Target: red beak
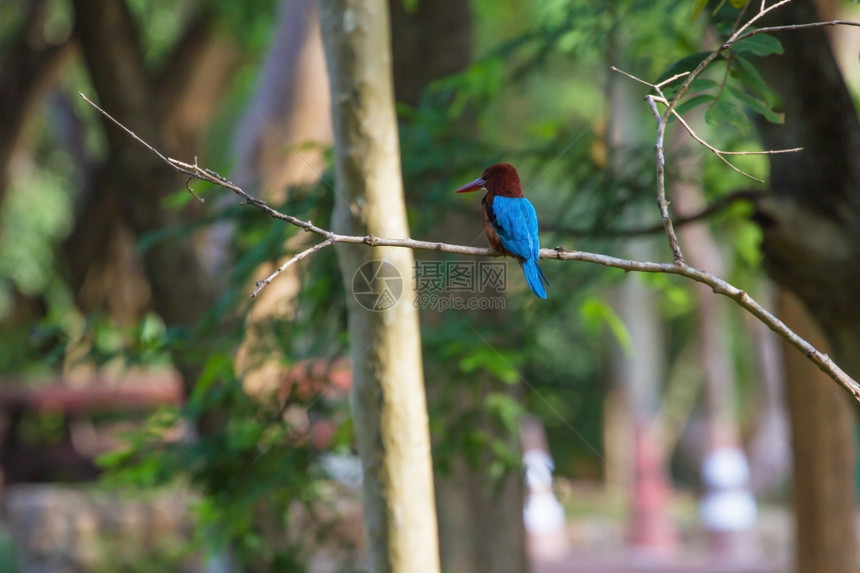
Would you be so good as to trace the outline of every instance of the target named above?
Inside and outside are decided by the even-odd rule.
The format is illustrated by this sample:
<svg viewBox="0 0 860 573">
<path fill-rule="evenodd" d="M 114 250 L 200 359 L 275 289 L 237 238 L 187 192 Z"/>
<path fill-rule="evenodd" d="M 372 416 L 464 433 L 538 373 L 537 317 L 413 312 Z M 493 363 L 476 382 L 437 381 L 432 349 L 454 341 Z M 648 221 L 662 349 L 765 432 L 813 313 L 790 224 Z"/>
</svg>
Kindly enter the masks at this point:
<svg viewBox="0 0 860 573">
<path fill-rule="evenodd" d="M 485 181 L 481 178 L 479 178 L 455 190 L 455 193 L 462 193 L 474 191 L 478 190 L 485 187 Z"/>
</svg>

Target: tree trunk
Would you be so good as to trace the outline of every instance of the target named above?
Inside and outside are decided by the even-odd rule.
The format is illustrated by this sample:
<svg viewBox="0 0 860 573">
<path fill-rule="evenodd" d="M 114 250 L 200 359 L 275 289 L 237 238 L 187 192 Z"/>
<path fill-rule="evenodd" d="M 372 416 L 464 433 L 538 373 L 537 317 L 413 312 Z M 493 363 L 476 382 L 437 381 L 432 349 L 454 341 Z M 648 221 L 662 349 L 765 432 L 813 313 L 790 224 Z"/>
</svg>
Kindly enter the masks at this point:
<svg viewBox="0 0 860 573">
<path fill-rule="evenodd" d="M 277 28 L 261 74 L 257 93 L 248 105 L 237 137 L 236 154 L 237 163 L 232 175 L 235 182 L 264 200 L 277 204 L 285 201 L 291 187 L 315 183 L 326 168 L 325 149 L 332 143 L 331 104 L 316 0 L 284 0 Z M 301 287 L 302 265 L 292 265 L 258 295 L 245 320 L 244 338 L 237 353 L 236 366 L 246 392 L 261 399 L 268 399 L 277 391 L 290 363 L 283 357 L 291 350 L 273 342 L 279 330 L 295 317 L 297 297 Z M 233 238 L 233 222 L 222 222 L 212 229 L 212 241 L 216 244 L 215 255 L 228 252 Z M 315 237 L 300 232 L 287 242 L 285 253 L 300 252 L 309 247 Z M 282 261 L 260 265 L 254 273 L 255 278 L 268 276 Z M 284 261 L 292 255 L 285 254 Z"/>
<path fill-rule="evenodd" d="M 240 60 L 230 41 L 218 34 L 216 23 L 207 14 L 198 15 L 187 28 L 162 67 L 155 70 L 146 65 L 137 25 L 126 3 L 113 0 L 74 0 L 75 32 L 92 84 L 103 107 L 114 117 L 170 157 L 187 157 L 194 154 L 184 146 L 195 147 Z M 84 292 L 88 287 L 106 293 L 127 287 L 124 272 L 109 272 L 118 265 L 130 273 L 137 270 L 138 264 L 127 264 L 128 259 L 136 260 L 137 254 L 116 246 L 129 232 L 136 239 L 150 232 L 183 225 L 193 213 L 195 204 L 181 212 L 163 207 L 165 198 L 183 187 L 183 178 L 105 118 L 102 118 L 110 150 L 107 160 L 97 171 L 85 207 L 65 245 L 74 279 Z M 152 306 L 170 326 L 191 327 L 213 307 L 218 294 L 218 286 L 206 270 L 193 240 L 160 240 L 141 255 L 148 289 L 140 289 L 143 300 L 120 299 L 141 311 L 148 305 L 150 294 Z M 174 357 L 188 393 L 197 378 L 197 366 L 185 362 L 179 353 Z"/>
<path fill-rule="evenodd" d="M 66 39 L 61 44 L 50 44 L 41 39 L 49 3 L 43 0 L 29 2 L 27 14 L 16 38 L 5 47 L 6 56 L 0 64 L 0 123 L 3 127 L 0 131 L 0 204 L 5 197 L 8 169 L 17 148 L 22 141 L 28 121 L 41 101 L 41 97 L 54 80 L 72 52 L 72 42 Z"/>
<path fill-rule="evenodd" d="M 699 357 L 705 376 L 704 390 L 706 439 L 703 455 L 700 461 L 703 495 L 700 501 L 700 519 L 708 535 L 712 556 L 723 560 L 748 558 L 755 553 L 755 538 L 749 534 L 757 516 L 757 507 L 749 489 L 747 457 L 741 447 L 740 434 L 734 416 L 736 383 L 729 337 L 731 332 L 726 313 L 726 301 L 714 296 L 712 289 L 696 282 L 693 287 L 697 301 L 699 323 L 698 334 Z M 683 226 L 678 234 L 685 247 L 688 263 L 720 276 L 726 276 L 723 257 L 716 239 L 705 224 Z M 702 172 L 701 160 L 695 156 L 678 158 L 676 165 L 678 176 L 672 187 L 673 203 L 680 213 L 700 212 L 706 205 L 698 174 Z M 728 503 L 735 503 L 736 510 L 729 515 L 718 509 Z"/>
<path fill-rule="evenodd" d="M 449 471 L 438 471 L 435 476 L 441 563 L 447 573 L 470 573 L 474 571 L 491 571 L 495 573 L 522 573 L 528 569 L 523 518 L 524 487 L 521 471 L 513 470 L 501 477 L 492 475 L 490 469 L 493 454 L 488 454 L 477 464 L 466 463 L 459 451 Z M 402 0 L 388 0 L 392 22 L 394 81 L 397 101 L 412 106 L 420 106 L 428 85 L 435 80 L 464 70 L 472 61 L 473 19 L 470 3 L 460 0 L 438 0 L 418 3 L 414 10 L 407 10 Z M 431 411 L 443 417 L 441 424 L 446 427 L 467 412 L 482 412 L 471 417 L 470 431 L 483 432 L 492 439 L 503 442 L 515 453 L 521 449 L 519 436 L 489 419 L 482 405 L 490 392 L 504 393 L 522 402 L 522 387 L 503 383 L 488 374 L 465 375 L 450 361 L 427 369 L 427 393 Z M 480 208 L 466 212 L 448 210 L 427 232 L 436 237 L 460 244 L 470 244 L 480 232 Z M 427 203 L 428 181 L 434 181 L 435 173 L 423 173 L 423 178 L 407 181 L 407 197 L 410 205 L 419 209 Z M 454 313 L 443 313 L 433 309 L 423 309 L 421 319 L 426 328 L 444 328 L 449 326 Z M 482 319 L 503 327 L 508 313 L 504 309 L 482 311 Z M 475 126 L 468 117 L 458 122 L 457 129 L 474 134 Z M 442 260 L 442 255 L 424 252 L 419 255 L 424 260 Z M 516 347 L 519 334 L 505 340 L 505 344 Z M 439 436 L 439 447 L 453 439 L 450 435 Z M 474 298 L 491 295 L 476 292 L 468 295 Z"/>
<path fill-rule="evenodd" d="M 773 280 L 798 296 L 818 324 L 832 349 L 834 358 L 853 378 L 860 374 L 860 276 L 860 155 L 860 130 L 856 110 L 835 61 L 823 29 L 818 28 L 778 34 L 786 53 L 762 59 L 760 69 L 766 81 L 778 91 L 785 113 L 785 125 L 759 124 L 765 149 L 803 147 L 800 153 L 770 155 L 772 193 L 757 205 L 756 219 L 762 226 L 764 265 Z M 835 421 L 837 406 L 818 403 L 830 399 L 817 394 L 825 391 L 813 377 L 789 384 L 790 407 L 795 436 L 795 494 L 798 524 L 796 539 L 799 571 L 856 571 L 857 548 L 855 537 L 855 469 L 843 455 L 853 450 L 844 446 L 853 442 L 853 423 Z M 812 1 L 796 1 L 775 10 L 763 25 L 790 25 L 817 21 Z M 816 435 L 814 446 L 804 447 L 803 439 Z M 800 364 L 786 369 L 790 377 Z"/>
<path fill-rule="evenodd" d="M 353 380 L 351 399 L 356 435 L 364 470 L 365 522 L 372 571 L 404 573 L 439 572 L 439 561 L 427 414 L 425 401 L 418 314 L 406 296 L 393 304 L 384 301 L 373 311 L 362 306 L 353 291 L 353 278 L 365 262 L 375 266 L 371 272 L 383 264 L 391 265 L 389 278 L 371 277 L 371 286 L 395 294 L 409 288 L 415 262 L 411 250 L 338 245 L 338 254 L 348 296 L 349 326 Z M 320 0 L 321 20 L 331 85 L 337 186 L 333 226 L 337 233 L 406 237 L 408 233 L 399 162 L 398 136 L 392 85 L 388 9 L 384 0 Z"/>
<path fill-rule="evenodd" d="M 257 196 L 271 202 L 280 203 L 286 199 L 289 186 L 315 182 L 326 168 L 325 151 L 332 141 L 328 82 L 316 3 L 312 0 L 283 0 L 281 13 L 272 43 L 260 76 L 257 93 L 247 107 L 238 133 L 236 149 L 237 162 L 232 178 Z"/>
<path fill-rule="evenodd" d="M 617 344 L 612 365 L 614 375 L 631 408 L 633 451 L 628 453 L 632 458 L 632 497 L 630 506 L 629 533 L 630 542 L 637 553 L 657 559 L 669 558 L 678 550 L 677 532 L 669 512 L 671 497 L 671 484 L 667 459 L 659 424 L 655 423 L 660 399 L 660 390 L 665 373 L 665 359 L 664 332 L 656 311 L 655 294 L 634 276 L 628 276 L 618 288 L 615 306 L 629 333 L 631 353 Z M 647 242 L 643 240 L 631 244 L 628 249 L 632 257 L 647 260 L 653 251 L 653 241 Z"/>
<path fill-rule="evenodd" d="M 856 543 L 853 525 L 856 501 L 853 478 L 856 462 L 853 403 L 850 398 L 813 364 L 783 341 L 788 401 L 791 414 L 792 445 L 796 462 L 793 466 L 793 490 L 796 544 L 795 548 L 796 570 L 801 573 L 856 571 Z M 783 290 L 779 295 L 779 311 L 784 320 L 819 349 L 827 346 L 826 339 L 798 298 Z"/>
</svg>

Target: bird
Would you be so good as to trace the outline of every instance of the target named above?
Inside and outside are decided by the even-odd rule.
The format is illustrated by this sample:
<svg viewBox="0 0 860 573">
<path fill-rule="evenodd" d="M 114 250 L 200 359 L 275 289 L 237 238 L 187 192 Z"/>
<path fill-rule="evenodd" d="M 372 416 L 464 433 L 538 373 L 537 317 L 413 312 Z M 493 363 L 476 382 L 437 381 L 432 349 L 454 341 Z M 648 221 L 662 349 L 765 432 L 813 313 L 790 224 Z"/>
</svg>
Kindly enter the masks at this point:
<svg viewBox="0 0 860 573">
<path fill-rule="evenodd" d="M 545 300 L 547 295 L 543 284 L 550 285 L 538 265 L 539 253 L 538 221 L 535 209 L 529 200 L 525 198 L 517 170 L 509 163 L 499 163 L 486 168 L 479 178 L 455 190 L 455 193 L 464 193 L 483 189 L 487 191 L 482 200 L 482 213 L 484 229 L 490 245 L 499 252 L 515 257 L 523 270 L 527 284 L 534 294 Z"/>
</svg>

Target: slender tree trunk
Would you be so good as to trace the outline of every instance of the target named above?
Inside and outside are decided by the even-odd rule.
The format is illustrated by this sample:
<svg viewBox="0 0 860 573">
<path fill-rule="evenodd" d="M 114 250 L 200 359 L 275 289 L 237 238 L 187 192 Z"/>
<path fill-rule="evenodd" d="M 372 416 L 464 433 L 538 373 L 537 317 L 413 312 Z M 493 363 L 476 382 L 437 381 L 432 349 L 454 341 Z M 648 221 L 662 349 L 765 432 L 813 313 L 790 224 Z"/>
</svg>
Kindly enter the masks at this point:
<svg viewBox="0 0 860 573">
<path fill-rule="evenodd" d="M 629 407 L 626 416 L 615 411 L 613 417 L 627 427 L 617 427 L 612 433 L 616 439 L 610 446 L 617 448 L 629 445 L 632 449 L 625 452 L 617 450 L 607 456 L 614 468 L 616 483 L 630 484 L 629 535 L 631 544 L 637 552 L 659 558 L 671 556 L 678 548 L 677 531 L 669 513 L 671 497 L 671 480 L 661 426 L 657 422 L 661 388 L 666 374 L 664 335 L 661 321 L 657 315 L 654 293 L 635 277 L 629 275 L 618 287 L 614 304 L 630 335 L 632 352 L 616 344 L 611 365 L 616 391 L 611 408 Z M 644 141 L 644 132 L 639 131 L 633 113 L 637 103 L 629 84 L 613 74 L 609 76 L 606 86 L 606 98 L 610 105 L 606 139 L 610 169 L 623 178 L 627 166 L 620 149 Z M 631 257 L 646 260 L 653 258 L 654 240 L 641 239 L 630 243 L 627 249 Z M 618 30 L 612 30 L 607 64 L 616 65 L 615 38 Z M 618 459 L 626 455 L 629 463 L 618 463 Z M 622 477 L 617 474 L 628 470 L 630 475 Z"/>
<path fill-rule="evenodd" d="M 628 353 L 618 346 L 613 362 L 614 376 L 628 397 L 632 420 L 632 483 L 629 531 L 631 544 L 638 553 L 660 559 L 672 556 L 677 550 L 677 533 L 669 512 L 671 497 L 671 485 L 666 454 L 659 425 L 655 423 L 658 410 L 662 380 L 665 375 L 665 360 L 664 335 L 661 322 L 657 316 L 654 293 L 635 277 L 630 276 L 618 288 L 616 307 L 630 334 L 632 352 Z M 631 256 L 647 260 L 653 244 L 642 241 L 630 245 Z"/>
<path fill-rule="evenodd" d="M 331 102 L 316 0 L 284 0 L 274 38 L 260 76 L 258 91 L 246 109 L 236 144 L 236 163 L 232 180 L 266 201 L 279 203 L 287 199 L 290 187 L 313 184 L 326 169 L 325 149 L 332 144 Z M 265 400 L 277 391 L 290 362 L 283 358 L 290 350 L 272 342 L 287 322 L 293 320 L 297 309 L 296 300 L 301 287 L 302 265 L 293 265 L 258 295 L 245 320 L 244 338 L 237 353 L 236 368 L 242 378 L 244 391 Z M 213 267 L 223 263 L 233 239 L 233 222 L 223 222 L 212 229 Z M 314 238 L 301 232 L 286 243 L 285 253 L 299 252 L 309 247 Z M 253 275 L 257 278 L 267 276 L 283 261 L 262 264 Z"/>
<path fill-rule="evenodd" d="M 730 326 L 727 321 L 725 301 L 713 296 L 711 289 L 697 282 L 694 286 L 699 317 L 699 355 L 704 372 L 706 442 L 700 466 L 704 490 L 700 505 L 700 516 L 709 538 L 710 548 L 714 557 L 740 559 L 747 558 L 755 553 L 755 538 L 749 534 L 757 516 L 757 509 L 749 488 L 747 458 L 741 446 L 739 431 L 733 415 L 736 385 L 730 343 Z M 686 226 L 678 231 L 684 244 L 687 258 L 691 264 L 720 276 L 725 276 L 725 267 L 719 245 L 705 224 Z M 678 176 L 672 187 L 673 202 L 680 212 L 691 213 L 704 209 L 705 201 L 698 175 L 702 170 L 701 160 L 694 156 L 679 159 L 676 163 Z M 736 503 L 736 510 L 729 515 L 717 508 L 728 503 Z"/>
<path fill-rule="evenodd" d="M 221 59 L 221 66 L 211 64 L 212 55 L 232 53 L 213 31 L 216 25 L 205 18 L 188 28 L 162 68 L 155 70 L 147 67 L 135 20 L 126 3 L 112 0 L 74 0 L 75 34 L 100 103 L 111 115 L 170 156 L 181 157 L 189 155 L 181 146 L 194 145 L 238 63 L 238 59 Z M 94 189 L 73 234 L 67 239 L 66 246 L 73 273 L 82 285 L 88 280 L 88 267 L 101 263 L 109 265 L 108 255 L 120 221 L 127 224 L 135 238 L 151 232 L 184 224 L 193 212 L 194 206 L 180 212 L 162 207 L 166 196 L 182 188 L 184 180 L 152 154 L 142 153 L 139 144 L 107 120 L 103 119 L 110 152 L 94 181 Z M 170 326 L 193 326 L 213 305 L 219 291 L 207 272 L 193 242 L 187 240 L 159 241 L 141 256 L 153 307 Z M 178 353 L 175 358 L 188 394 L 197 377 L 198 367 L 182 360 L 183 356 Z M 196 114 L 179 123 L 167 121 L 191 106 Z M 99 288 L 120 288 L 117 284 L 106 286 Z"/>
<path fill-rule="evenodd" d="M 490 474 L 491 453 L 476 464 L 470 464 L 462 459 L 456 460 L 448 471 L 437 471 L 435 478 L 441 564 L 447 573 L 470 573 L 474 571 L 491 571 L 495 573 L 522 573 L 528 569 L 522 514 L 524 490 L 521 471 L 513 470 L 501 478 Z M 424 97 L 429 83 L 442 77 L 463 71 L 472 60 L 473 18 L 470 4 L 461 0 L 438 0 L 418 3 L 414 10 L 407 9 L 402 0 L 388 0 L 392 26 L 395 93 L 398 102 L 418 107 Z M 506 393 L 517 401 L 522 401 L 522 387 L 502 383 L 488 374 L 464 376 L 454 364 L 437 364 L 426 371 L 428 400 L 431 410 L 444 417 L 442 424 L 451 423 L 468 411 L 482 411 L 482 403 L 490 392 Z M 477 204 L 472 212 L 446 212 L 428 232 L 437 237 L 463 244 L 470 244 L 480 232 L 480 215 Z M 519 437 L 483 416 L 473 416 L 470 430 L 483 432 L 492 439 L 502 441 L 513 451 L 521 450 Z M 408 204 L 419 209 L 427 202 L 427 183 L 435 177 L 431 172 L 419 180 L 407 181 Z M 426 308 L 420 317 L 425 328 L 443 328 L 452 316 Z M 508 314 L 503 309 L 482 312 L 482 320 L 503 325 Z M 466 117 L 456 127 L 464 132 L 474 133 L 476 126 Z M 423 259 L 442 259 L 431 253 L 421 253 Z M 516 335 L 505 342 L 515 347 L 518 339 Z M 470 293 L 470 297 L 490 296 L 484 293 Z M 452 436 L 441 436 L 440 442 L 450 440 Z"/>
<path fill-rule="evenodd" d="M 780 338 L 765 325 L 750 315 L 746 315 L 743 320 L 755 346 L 757 376 L 760 382 L 753 409 L 756 413 L 748 445 L 751 487 L 758 496 L 772 499 L 781 497 L 792 467 L 792 455 L 789 437 L 790 427 L 785 386 L 786 374 Z M 769 281 L 763 280 L 764 293 L 760 291 L 757 298 L 768 308 L 775 308 L 775 289 Z"/>
<path fill-rule="evenodd" d="M 54 81 L 72 53 L 72 42 L 67 40 L 60 44 L 49 44 L 41 39 L 49 3 L 43 0 L 30 2 L 27 14 L 17 36 L 4 49 L 7 55 L 0 64 L 0 123 L 3 127 L 0 131 L 0 204 L 5 196 L 9 165 L 15 152 L 22 141 L 28 121 L 41 101 L 41 97 Z"/>
<path fill-rule="evenodd" d="M 788 401 L 790 410 L 793 450 L 796 462 L 793 466 L 793 493 L 795 517 L 796 569 L 799 573 L 832 572 L 849 572 L 857 570 L 855 530 L 853 526 L 856 500 L 853 480 L 845 478 L 853 475 L 856 464 L 856 447 L 854 437 L 854 415 L 852 401 L 810 362 L 783 342 Z M 818 348 L 827 348 L 827 343 L 820 329 L 798 298 L 783 290 L 779 295 L 780 316 Z"/>
<path fill-rule="evenodd" d="M 353 372 L 352 407 L 357 440 L 364 471 L 365 523 L 372 571 L 403 573 L 439 572 L 439 561 L 428 424 L 424 390 L 418 314 L 406 296 L 384 310 L 372 311 L 361 306 L 355 296 L 348 296 L 349 326 Z M 337 186 L 333 227 L 340 233 L 406 237 L 408 233 L 399 162 L 398 137 L 392 86 L 388 10 L 384 0 L 320 0 L 321 20 L 331 83 Z M 337 245 L 338 254 L 347 292 L 353 293 L 353 278 L 364 262 L 391 264 L 402 279 L 401 288 L 407 290 L 413 273 L 414 259 L 410 250 Z M 397 290 L 396 276 L 375 282 L 372 286 Z"/>
<path fill-rule="evenodd" d="M 822 28 L 777 33 L 786 53 L 761 59 L 761 75 L 778 92 L 785 115 L 785 125 L 759 124 L 765 149 L 803 147 L 801 153 L 771 155 L 771 193 L 757 205 L 756 217 L 762 228 L 764 265 L 775 282 L 799 297 L 829 344 L 835 360 L 853 377 L 860 375 L 860 289 L 860 161 L 860 121 Z M 830 398 L 819 394 L 825 390 L 814 375 L 789 382 L 789 406 L 793 431 L 798 568 L 799 572 L 844 572 L 857 570 L 855 467 L 851 463 L 854 438 L 854 423 L 842 420 Z M 794 1 L 774 11 L 763 25 L 792 25 L 818 21 L 812 1 Z M 802 366 L 798 364 L 785 368 L 790 379 Z"/>
</svg>

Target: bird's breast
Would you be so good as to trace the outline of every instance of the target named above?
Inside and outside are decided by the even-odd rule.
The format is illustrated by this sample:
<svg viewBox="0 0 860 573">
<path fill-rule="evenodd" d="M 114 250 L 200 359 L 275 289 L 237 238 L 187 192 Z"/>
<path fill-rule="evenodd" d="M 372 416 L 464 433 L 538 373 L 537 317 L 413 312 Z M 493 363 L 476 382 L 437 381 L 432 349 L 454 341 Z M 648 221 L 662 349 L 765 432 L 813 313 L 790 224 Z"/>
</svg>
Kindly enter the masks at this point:
<svg viewBox="0 0 860 573">
<path fill-rule="evenodd" d="M 497 226 L 497 219 L 493 209 L 493 205 L 494 195 L 488 194 L 482 198 L 482 212 L 484 229 L 489 242 L 494 249 L 503 253 L 507 253 L 503 247 L 501 240 L 496 230 Z"/>
</svg>

